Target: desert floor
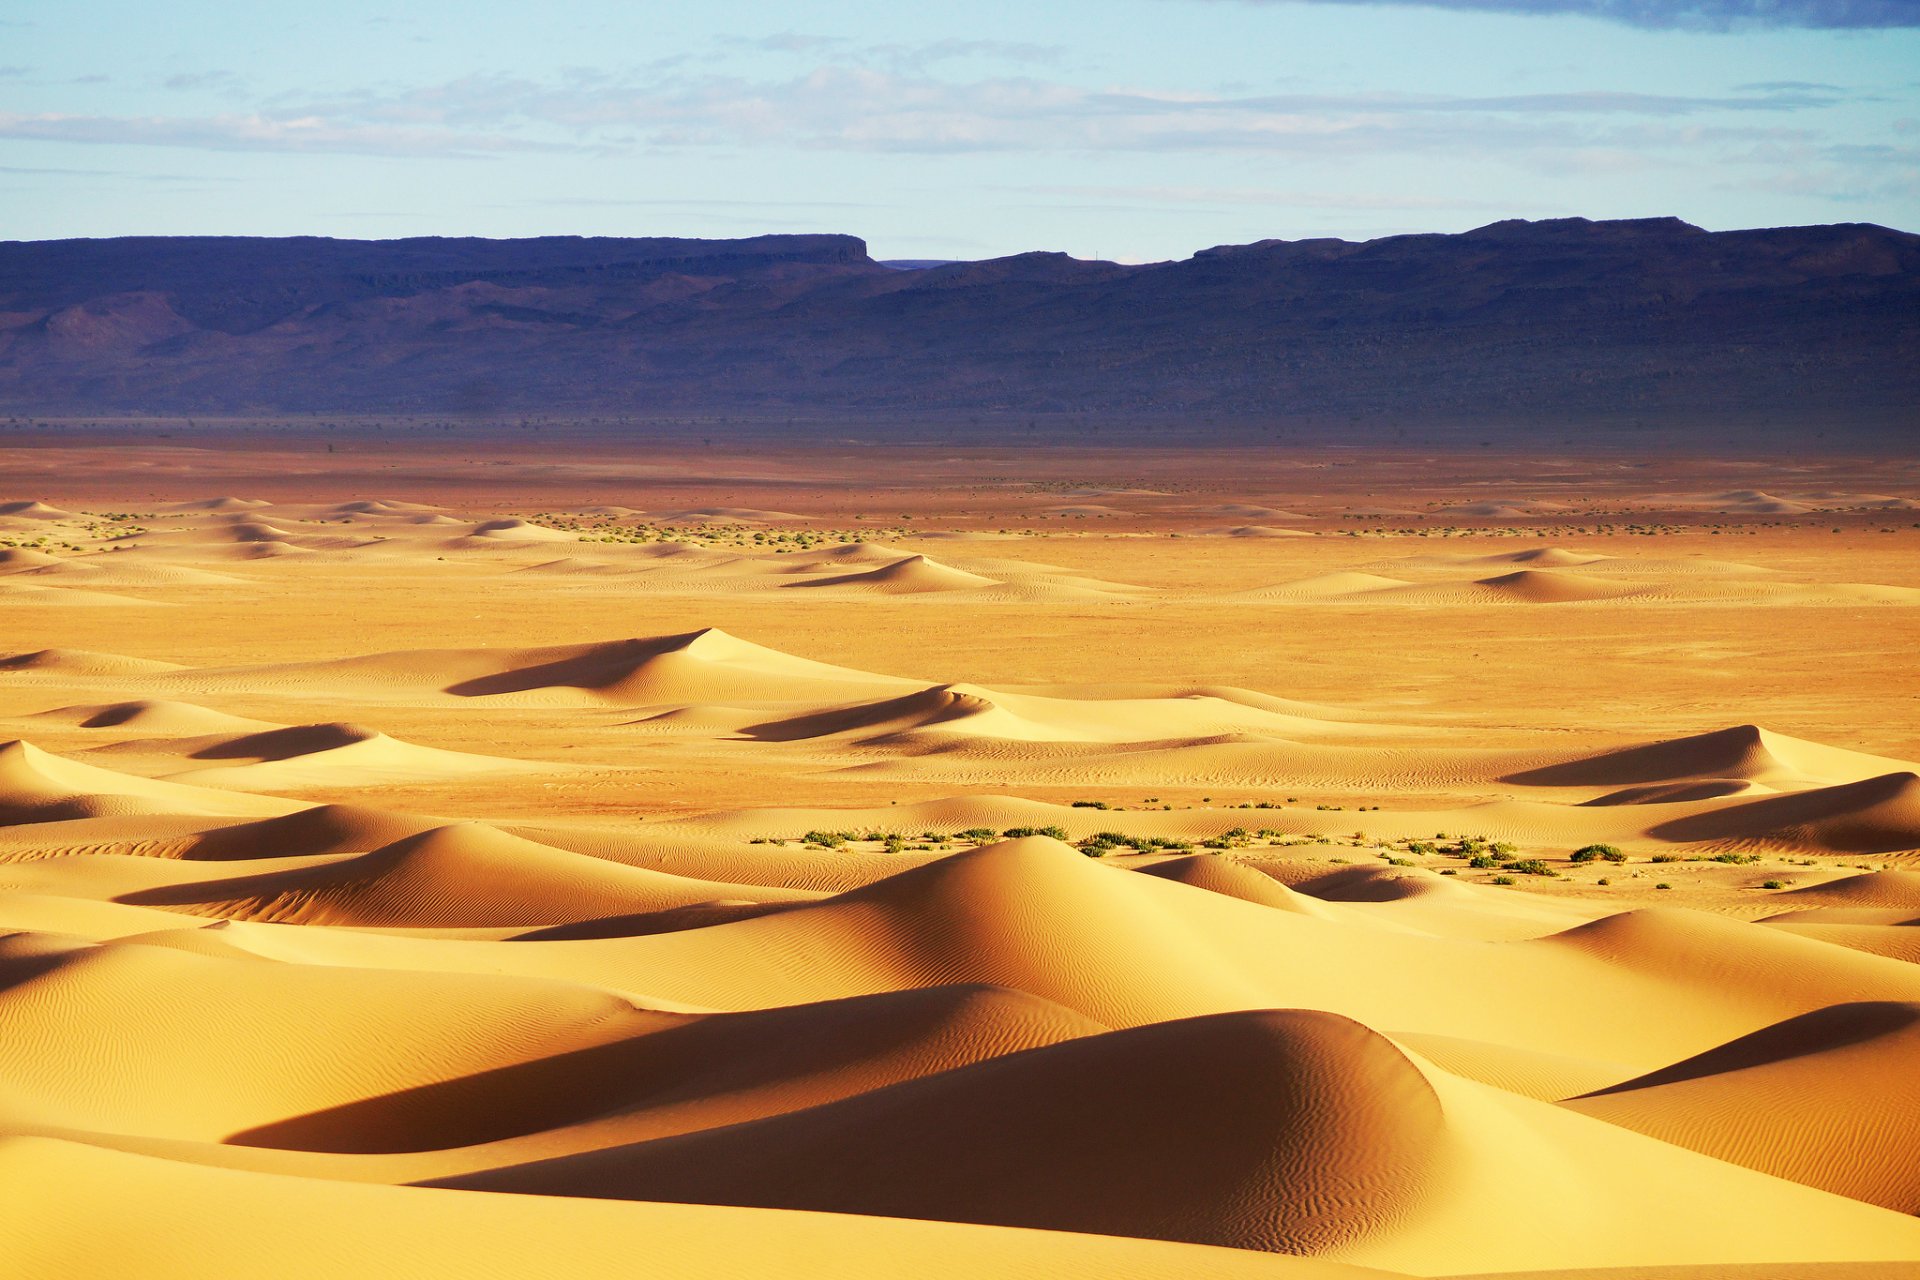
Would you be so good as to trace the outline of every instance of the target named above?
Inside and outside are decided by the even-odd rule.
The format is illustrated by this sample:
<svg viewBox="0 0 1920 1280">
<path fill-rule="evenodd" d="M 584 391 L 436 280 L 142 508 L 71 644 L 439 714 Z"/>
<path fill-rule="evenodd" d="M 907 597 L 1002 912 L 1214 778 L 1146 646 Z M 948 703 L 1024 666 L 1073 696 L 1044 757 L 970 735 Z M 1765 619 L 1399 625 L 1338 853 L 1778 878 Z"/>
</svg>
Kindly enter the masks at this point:
<svg viewBox="0 0 1920 1280">
<path fill-rule="evenodd" d="M 346 429 L 0 432 L 0 1248 L 7 1274 L 308 1275 L 1280 1276 L 1890 1277 L 1913 1274 L 1920 1251 L 1920 464 L 1901 459 L 1676 459 L 1566 454 L 636 445 L 532 431 L 440 432 L 401 422 Z"/>
</svg>

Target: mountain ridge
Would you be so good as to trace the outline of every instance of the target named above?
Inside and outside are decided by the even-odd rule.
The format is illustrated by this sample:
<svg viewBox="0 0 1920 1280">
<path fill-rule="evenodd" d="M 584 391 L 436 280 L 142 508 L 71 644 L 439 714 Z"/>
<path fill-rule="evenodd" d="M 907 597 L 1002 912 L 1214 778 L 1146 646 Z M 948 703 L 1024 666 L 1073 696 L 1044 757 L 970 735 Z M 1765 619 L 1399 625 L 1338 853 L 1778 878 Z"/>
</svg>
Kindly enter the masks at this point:
<svg viewBox="0 0 1920 1280">
<path fill-rule="evenodd" d="M 1227 414 L 1276 421 L 1350 418 L 1415 426 L 1478 421 L 1808 421 L 1833 430 L 1909 430 L 1920 398 L 1920 236 L 1862 223 L 1712 233 L 1675 219 L 1499 221 L 1464 233 L 1219 245 L 1181 260 L 1128 266 L 1040 252 L 903 269 L 874 260 L 854 235 L 762 236 L 739 240 L 583 237 L 358 241 L 318 238 L 164 237 L 0 243 L 0 412 L 50 415 L 102 413 L 903 412 Z"/>
</svg>

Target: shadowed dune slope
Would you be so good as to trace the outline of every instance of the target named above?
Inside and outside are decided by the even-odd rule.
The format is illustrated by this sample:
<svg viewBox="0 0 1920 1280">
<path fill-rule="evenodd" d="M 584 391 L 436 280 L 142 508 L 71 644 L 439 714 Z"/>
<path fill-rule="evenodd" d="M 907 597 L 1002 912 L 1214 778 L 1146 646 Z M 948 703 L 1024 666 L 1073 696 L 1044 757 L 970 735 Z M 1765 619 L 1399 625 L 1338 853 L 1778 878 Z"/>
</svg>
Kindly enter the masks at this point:
<svg viewBox="0 0 1920 1280">
<path fill-rule="evenodd" d="M 1543 786 L 1623 786 L 1704 778 L 1720 778 L 1803 783 L 1859 781 L 1901 769 L 1903 762 L 1843 750 L 1780 735 L 1753 725 L 1741 725 L 1707 733 L 1614 751 L 1512 774 L 1506 781 Z"/>
<path fill-rule="evenodd" d="M 1327 1253 L 1406 1217 L 1432 1170 L 1441 1107 L 1417 1071 L 1389 1044 L 1352 1023 L 1321 1014 L 1246 1013 L 1171 1023 L 1076 1040 L 753 1125 L 462 1178 L 453 1185 L 492 1189 L 762 1205 L 1136 1235 L 1298 1253 Z M 1152 1178 L 1114 1177 L 1122 1169 L 1153 1169 Z"/>
<path fill-rule="evenodd" d="M 1920 1003 L 1836 1004 L 1766 1028 L 1660 1070 L 1565 1103 L 1570 1109 L 1747 1167 L 1910 1214 L 1920 1212 L 1920 1165 L 1912 1157 L 1920 1138 Z"/>
<path fill-rule="evenodd" d="M 1421 1068 L 1381 1036 L 1338 1016 L 1294 1011 L 1251 1011 L 1175 1021 L 1069 1041 L 752 1124 L 450 1179 L 443 1185 L 564 1195 L 609 1194 L 967 1220 L 1219 1243 L 1395 1266 L 1417 1257 L 1427 1266 L 1622 1264 L 1677 1255 L 1702 1260 L 1828 1259 L 1830 1246 L 1808 1245 L 1804 1232 L 1847 1224 L 1858 1234 L 1838 1250 L 1861 1260 L 1901 1257 L 1920 1246 L 1920 1223 L 1723 1164 L 1527 1100 Z M 1529 1187 L 1529 1222 L 1470 1240 L 1446 1224 L 1462 1207 Z M 1152 1179 L 1113 1178 L 1114 1169 L 1155 1169 Z M 1636 1221 L 1630 1238 L 1616 1226 L 1623 1214 Z"/>
<path fill-rule="evenodd" d="M 689 1205 L 659 1205 L 512 1196 L 466 1196 L 444 1191 L 360 1185 L 198 1167 L 42 1139 L 0 1141 L 0 1175 L 15 1191 L 0 1202 L 0 1233 L 20 1274 L 41 1277 L 137 1272 L 150 1280 L 236 1280 L 258 1276 L 262 1257 L 286 1280 L 338 1280 L 339 1276 L 397 1274 L 429 1280 L 550 1276 L 594 1280 L 633 1276 L 637 1250 L 656 1271 L 697 1280 L 777 1275 L 795 1280 L 842 1280 L 851 1273 L 911 1274 L 931 1280 L 970 1280 L 989 1275 L 1020 1280 L 1366 1280 L 1387 1274 L 1326 1262 L 1187 1245 L 953 1224 Z M 113 1215 L 98 1212 L 103 1200 L 117 1206 Z"/>
<path fill-rule="evenodd" d="M 1659 838 L 1678 841 L 1801 848 L 1838 853 L 1877 853 L 1920 848 L 1920 777 L 1909 770 L 1794 794 L 1765 797 L 1658 824 L 1651 832 Z"/>
</svg>

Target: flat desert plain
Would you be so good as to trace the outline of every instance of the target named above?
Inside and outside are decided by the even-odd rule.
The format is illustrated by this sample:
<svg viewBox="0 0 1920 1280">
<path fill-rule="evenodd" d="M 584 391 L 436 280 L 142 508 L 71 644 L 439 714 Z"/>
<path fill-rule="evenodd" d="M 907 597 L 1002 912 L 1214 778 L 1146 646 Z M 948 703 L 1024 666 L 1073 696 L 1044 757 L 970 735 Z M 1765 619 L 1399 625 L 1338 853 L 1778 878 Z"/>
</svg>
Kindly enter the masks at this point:
<svg viewBox="0 0 1920 1280">
<path fill-rule="evenodd" d="M 0 450 L 0 1249 L 8 1275 L 1360 1277 L 1510 1274 L 1677 1280 L 1892 1280 L 1920 1257 L 1920 468 L 1905 460 L 1676 459 L 1447 453 L 641 445 L 513 431 L 445 438 L 393 431 L 11 436 Z"/>
</svg>

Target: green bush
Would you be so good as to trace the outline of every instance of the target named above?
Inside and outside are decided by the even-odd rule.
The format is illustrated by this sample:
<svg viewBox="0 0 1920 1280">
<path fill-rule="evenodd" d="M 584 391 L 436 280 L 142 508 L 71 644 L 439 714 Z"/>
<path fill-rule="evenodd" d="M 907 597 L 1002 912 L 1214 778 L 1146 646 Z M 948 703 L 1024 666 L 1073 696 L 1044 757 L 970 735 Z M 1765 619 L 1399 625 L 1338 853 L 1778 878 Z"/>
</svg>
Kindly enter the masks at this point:
<svg viewBox="0 0 1920 1280">
<path fill-rule="evenodd" d="M 1559 874 L 1545 862 L 1538 859 L 1516 860 L 1507 864 L 1506 870 L 1534 876 L 1554 877 Z"/>
<path fill-rule="evenodd" d="M 1491 883 L 1495 885 L 1512 885 L 1516 883 L 1513 877 L 1506 875 L 1499 875 L 1492 878 Z"/>
<path fill-rule="evenodd" d="M 1068 834 L 1063 828 L 1056 826 L 1046 826 L 1044 827 L 1018 827 L 1006 829 L 1000 834 L 1005 838 L 1014 839 L 1038 836 L 1044 836 L 1065 842 L 1068 838 Z"/>
<path fill-rule="evenodd" d="M 1626 855 L 1618 848 L 1610 844 L 1594 843 L 1582 847 L 1571 854 L 1571 860 L 1576 863 L 1584 863 L 1596 860 L 1602 860 L 1613 863 L 1622 863 L 1626 861 Z"/>
<path fill-rule="evenodd" d="M 1775 890 L 1781 889 L 1785 887 L 1785 883 L 1777 879 L 1770 879 L 1762 883 L 1762 889 Z"/>
</svg>

